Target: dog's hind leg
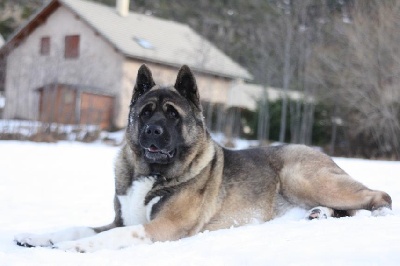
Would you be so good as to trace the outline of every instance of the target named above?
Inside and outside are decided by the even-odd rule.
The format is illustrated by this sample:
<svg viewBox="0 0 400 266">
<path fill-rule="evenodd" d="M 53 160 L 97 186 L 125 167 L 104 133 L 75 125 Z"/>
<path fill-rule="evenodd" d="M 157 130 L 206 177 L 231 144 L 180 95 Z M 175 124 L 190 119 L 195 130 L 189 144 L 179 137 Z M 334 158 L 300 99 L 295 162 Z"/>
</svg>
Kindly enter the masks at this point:
<svg viewBox="0 0 400 266">
<path fill-rule="evenodd" d="M 355 211 L 361 209 L 365 209 L 371 211 L 373 216 L 384 215 L 389 214 L 392 202 L 390 196 L 384 192 L 370 189 L 359 182 L 353 179 L 344 171 L 335 164 L 331 158 L 326 155 L 301 146 L 295 146 L 285 158 L 285 164 L 280 173 L 280 193 L 293 204 L 304 207 L 313 208 L 319 206 L 324 206 L 339 211 Z"/>
</svg>

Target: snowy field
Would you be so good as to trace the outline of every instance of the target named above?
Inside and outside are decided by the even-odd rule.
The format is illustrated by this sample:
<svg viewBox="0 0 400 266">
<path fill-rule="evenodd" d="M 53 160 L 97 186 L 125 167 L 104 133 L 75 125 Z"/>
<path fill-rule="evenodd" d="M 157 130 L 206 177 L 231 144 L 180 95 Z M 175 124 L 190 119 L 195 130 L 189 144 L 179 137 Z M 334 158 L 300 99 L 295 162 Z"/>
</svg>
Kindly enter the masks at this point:
<svg viewBox="0 0 400 266">
<path fill-rule="evenodd" d="M 26 142 L 0 141 L 0 265 L 97 265 L 118 266 L 131 265 L 305 265 L 400 265 L 400 162 L 391 162 L 336 158 L 336 162 L 355 178 L 372 188 L 386 191 L 392 196 L 394 215 L 382 217 L 371 217 L 369 211 L 362 211 L 356 217 L 313 221 L 302 220 L 305 210 L 295 209 L 283 217 L 263 224 L 253 224 L 242 227 L 204 233 L 178 241 L 136 246 L 117 251 L 105 250 L 89 254 L 70 253 L 44 248 L 23 248 L 13 244 L 13 236 L 18 233 L 31 232 L 46 232 L 78 225 L 100 226 L 109 223 L 113 218 L 113 162 L 118 148 L 104 146 L 100 144 L 85 144 L 64 142 L 57 144 L 38 144 Z"/>
</svg>

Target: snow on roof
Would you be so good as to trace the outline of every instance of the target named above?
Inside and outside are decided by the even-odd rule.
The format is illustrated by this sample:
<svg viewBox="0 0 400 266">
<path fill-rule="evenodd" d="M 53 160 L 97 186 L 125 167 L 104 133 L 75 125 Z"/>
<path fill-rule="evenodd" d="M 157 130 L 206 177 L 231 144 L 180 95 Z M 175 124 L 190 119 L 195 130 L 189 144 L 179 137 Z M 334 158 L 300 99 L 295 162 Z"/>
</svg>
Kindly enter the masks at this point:
<svg viewBox="0 0 400 266">
<path fill-rule="evenodd" d="M 231 78 L 239 78 L 248 80 L 253 78 L 248 71 L 235 62 L 209 42 L 199 35 L 187 25 L 142 14 L 131 12 L 126 16 L 120 16 L 115 7 L 111 7 L 96 3 L 82 0 L 58 0 L 63 4 L 77 14 L 97 31 L 127 57 L 137 58 L 154 62 L 172 65 L 177 67 L 186 64 L 198 71 Z"/>
<path fill-rule="evenodd" d="M 267 99 L 271 102 L 281 99 L 284 93 L 282 89 L 270 87 L 265 87 L 260 85 L 254 84 L 249 84 L 238 82 L 231 87 L 228 95 L 227 104 L 229 106 L 236 106 L 244 108 L 251 110 L 256 110 L 257 106 L 257 101 L 263 99 Z M 288 91 L 288 97 L 293 100 L 303 99 L 303 93 L 296 91 Z"/>
</svg>

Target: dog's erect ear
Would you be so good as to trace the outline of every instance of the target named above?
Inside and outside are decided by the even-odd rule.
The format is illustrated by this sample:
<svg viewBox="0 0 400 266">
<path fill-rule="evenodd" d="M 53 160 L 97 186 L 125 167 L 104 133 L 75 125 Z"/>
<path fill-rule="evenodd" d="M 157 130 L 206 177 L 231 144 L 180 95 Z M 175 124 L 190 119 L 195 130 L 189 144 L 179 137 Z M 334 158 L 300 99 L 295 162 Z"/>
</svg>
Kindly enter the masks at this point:
<svg viewBox="0 0 400 266">
<path fill-rule="evenodd" d="M 149 68 L 144 64 L 139 68 L 135 86 L 134 89 L 132 99 L 132 103 L 136 101 L 139 97 L 148 91 L 154 86 L 155 86 L 155 83 L 153 79 L 152 74 Z"/>
<path fill-rule="evenodd" d="M 177 77 L 175 85 L 175 89 L 183 96 L 191 102 L 194 103 L 197 108 L 200 108 L 200 99 L 196 82 L 195 78 L 192 72 L 188 66 L 187 65 L 183 65 L 179 71 Z"/>
</svg>

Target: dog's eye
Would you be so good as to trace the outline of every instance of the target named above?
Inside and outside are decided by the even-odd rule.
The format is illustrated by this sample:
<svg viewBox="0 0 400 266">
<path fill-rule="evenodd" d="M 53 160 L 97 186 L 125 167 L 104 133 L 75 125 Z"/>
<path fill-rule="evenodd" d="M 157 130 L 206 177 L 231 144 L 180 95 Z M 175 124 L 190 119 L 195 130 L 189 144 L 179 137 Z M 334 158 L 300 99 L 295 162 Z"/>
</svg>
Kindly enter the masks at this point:
<svg viewBox="0 0 400 266">
<path fill-rule="evenodd" d="M 152 113 L 152 108 L 149 104 L 149 106 L 147 106 L 142 110 L 141 115 L 143 117 L 149 117 Z"/>
<path fill-rule="evenodd" d="M 179 118 L 179 114 L 174 107 L 170 106 L 168 106 L 166 112 L 166 113 L 168 116 L 168 117 L 176 119 Z"/>
</svg>

